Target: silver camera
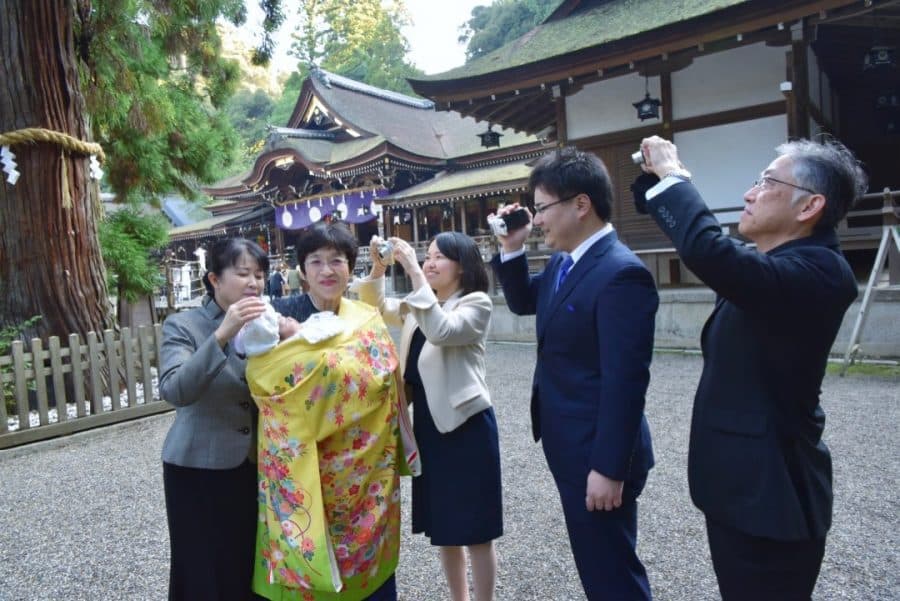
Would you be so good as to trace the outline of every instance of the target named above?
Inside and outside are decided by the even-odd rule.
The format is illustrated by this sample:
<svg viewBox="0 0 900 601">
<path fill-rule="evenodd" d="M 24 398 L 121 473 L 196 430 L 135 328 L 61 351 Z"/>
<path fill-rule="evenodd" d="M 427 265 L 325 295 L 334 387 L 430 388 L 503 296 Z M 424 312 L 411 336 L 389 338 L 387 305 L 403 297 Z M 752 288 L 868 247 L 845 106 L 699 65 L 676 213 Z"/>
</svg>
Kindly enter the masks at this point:
<svg viewBox="0 0 900 601">
<path fill-rule="evenodd" d="M 631 154 L 631 159 L 635 165 L 640 165 L 644 164 L 645 160 L 642 149 L 639 150 Z"/>
<path fill-rule="evenodd" d="M 393 244 L 389 241 L 384 240 L 377 245 L 378 253 L 381 263 L 385 265 L 392 265 L 394 262 L 393 252 L 394 248 Z"/>
</svg>

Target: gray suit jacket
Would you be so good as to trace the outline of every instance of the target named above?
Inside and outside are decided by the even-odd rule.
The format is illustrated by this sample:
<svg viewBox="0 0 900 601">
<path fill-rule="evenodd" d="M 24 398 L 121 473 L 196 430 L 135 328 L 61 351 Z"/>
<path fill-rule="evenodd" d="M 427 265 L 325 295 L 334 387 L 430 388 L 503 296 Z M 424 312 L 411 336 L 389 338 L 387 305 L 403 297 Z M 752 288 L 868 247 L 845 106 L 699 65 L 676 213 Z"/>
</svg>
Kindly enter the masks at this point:
<svg viewBox="0 0 900 601">
<path fill-rule="evenodd" d="M 160 397 L 176 407 L 176 417 L 163 445 L 162 456 L 163 462 L 191 468 L 225 469 L 237 467 L 249 456 L 254 457 L 256 412 L 245 377 L 246 360 L 238 356 L 230 343 L 223 350 L 212 335 L 223 319 L 225 312 L 208 296 L 201 307 L 170 316 L 164 323 L 159 384 Z"/>
</svg>

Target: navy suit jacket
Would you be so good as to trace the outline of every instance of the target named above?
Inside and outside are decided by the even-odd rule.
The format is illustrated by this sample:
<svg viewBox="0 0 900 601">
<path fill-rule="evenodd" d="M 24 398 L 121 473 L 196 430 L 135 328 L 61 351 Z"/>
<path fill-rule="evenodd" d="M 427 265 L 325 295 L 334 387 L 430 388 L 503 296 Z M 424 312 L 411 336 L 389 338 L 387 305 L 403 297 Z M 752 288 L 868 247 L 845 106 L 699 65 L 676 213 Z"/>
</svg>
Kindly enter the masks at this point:
<svg viewBox="0 0 900 601">
<path fill-rule="evenodd" d="M 744 246 L 725 234 L 691 183 L 678 183 L 648 201 L 647 207 L 691 271 L 718 294 L 716 305 L 701 334 L 704 365 L 694 404 L 689 449 L 689 482 L 693 503 L 711 518 L 750 535 L 781 540 L 823 539 L 831 523 L 832 497 L 830 452 L 821 440 L 825 418 L 818 399 L 828 355 L 846 311 L 859 292 L 854 275 L 840 252 L 834 230 L 787 242 L 765 254 Z"/>
<path fill-rule="evenodd" d="M 649 429 L 643 413 L 653 346 L 655 315 L 659 300 L 652 276 L 641 261 L 611 233 L 596 242 L 572 268 L 558 292 L 554 291 L 563 254 L 554 255 L 542 273 L 530 278 L 525 255 L 503 263 L 497 255 L 492 261 L 511 311 L 520 315 L 536 314 L 537 358 L 531 403 L 532 423 L 535 440 L 543 439 L 544 453 L 554 477 L 583 487 L 591 468 L 612 479 L 630 482 L 640 488 L 654 462 Z"/>
</svg>

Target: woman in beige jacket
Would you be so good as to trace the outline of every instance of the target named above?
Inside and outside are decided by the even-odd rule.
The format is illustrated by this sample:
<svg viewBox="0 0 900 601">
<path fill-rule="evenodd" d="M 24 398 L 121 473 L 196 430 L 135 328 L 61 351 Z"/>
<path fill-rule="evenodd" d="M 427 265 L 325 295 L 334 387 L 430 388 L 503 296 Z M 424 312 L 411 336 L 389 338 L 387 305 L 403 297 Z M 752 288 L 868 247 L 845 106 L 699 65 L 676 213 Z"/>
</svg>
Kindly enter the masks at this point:
<svg viewBox="0 0 900 601">
<path fill-rule="evenodd" d="M 488 278 L 480 252 L 471 237 L 455 232 L 440 233 L 430 244 L 423 267 L 419 267 L 414 249 L 400 238 L 391 238 L 392 256 L 410 278 L 413 291 L 403 299 L 384 298 L 384 275 L 386 268 L 378 253 L 380 239 L 372 238 L 373 267 L 369 277 L 358 284 L 359 298 L 379 308 L 387 324 L 402 326 L 398 350 L 404 379 L 412 393 L 414 428 L 422 463 L 422 475 L 413 479 L 412 532 L 423 532 L 439 550 L 453 601 L 468 601 L 469 595 L 466 574 L 466 547 L 471 561 L 476 601 L 492 600 L 496 578 L 496 558 L 493 541 L 503 534 L 498 431 L 485 379 L 485 343 L 493 305 L 487 293 Z"/>
</svg>

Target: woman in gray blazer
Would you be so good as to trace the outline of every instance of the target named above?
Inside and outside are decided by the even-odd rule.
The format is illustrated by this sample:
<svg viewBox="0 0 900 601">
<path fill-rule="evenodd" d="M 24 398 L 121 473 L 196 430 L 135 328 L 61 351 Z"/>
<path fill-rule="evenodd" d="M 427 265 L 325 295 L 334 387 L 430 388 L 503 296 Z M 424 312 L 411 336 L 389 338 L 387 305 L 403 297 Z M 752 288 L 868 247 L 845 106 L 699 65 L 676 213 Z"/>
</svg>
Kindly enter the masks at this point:
<svg viewBox="0 0 900 601">
<path fill-rule="evenodd" d="M 498 429 L 485 379 L 485 343 L 492 311 L 487 273 L 477 245 L 469 236 L 456 232 L 444 232 L 431 241 L 423 267 L 419 267 L 414 249 L 400 238 L 390 238 L 394 257 L 410 278 L 413 291 L 403 299 L 384 298 L 384 265 L 379 256 L 379 238 L 372 241 L 373 267 L 369 277 L 356 286 L 361 299 L 379 308 L 387 324 L 402 325 L 398 350 L 404 379 L 411 391 L 415 434 L 422 465 L 422 475 L 413 479 L 412 532 L 425 534 L 439 550 L 452 601 L 469 600 L 466 572 L 466 548 L 471 561 L 476 601 L 488 601 L 493 598 L 496 576 L 496 558 L 493 540 L 502 535 L 502 504 Z"/>
<path fill-rule="evenodd" d="M 200 307 L 171 316 L 164 322 L 159 385 L 161 397 L 176 407 L 176 417 L 162 449 L 164 487 L 171 549 L 169 600 L 197 600 L 240 601 L 253 598 L 250 585 L 253 566 L 257 512 L 255 449 L 256 411 L 244 376 L 246 360 L 235 353 L 231 340 L 243 325 L 263 313 L 265 306 L 261 299 L 269 258 L 256 243 L 239 238 L 218 242 L 208 255 L 209 269 L 203 280 L 208 292 Z"/>
</svg>

